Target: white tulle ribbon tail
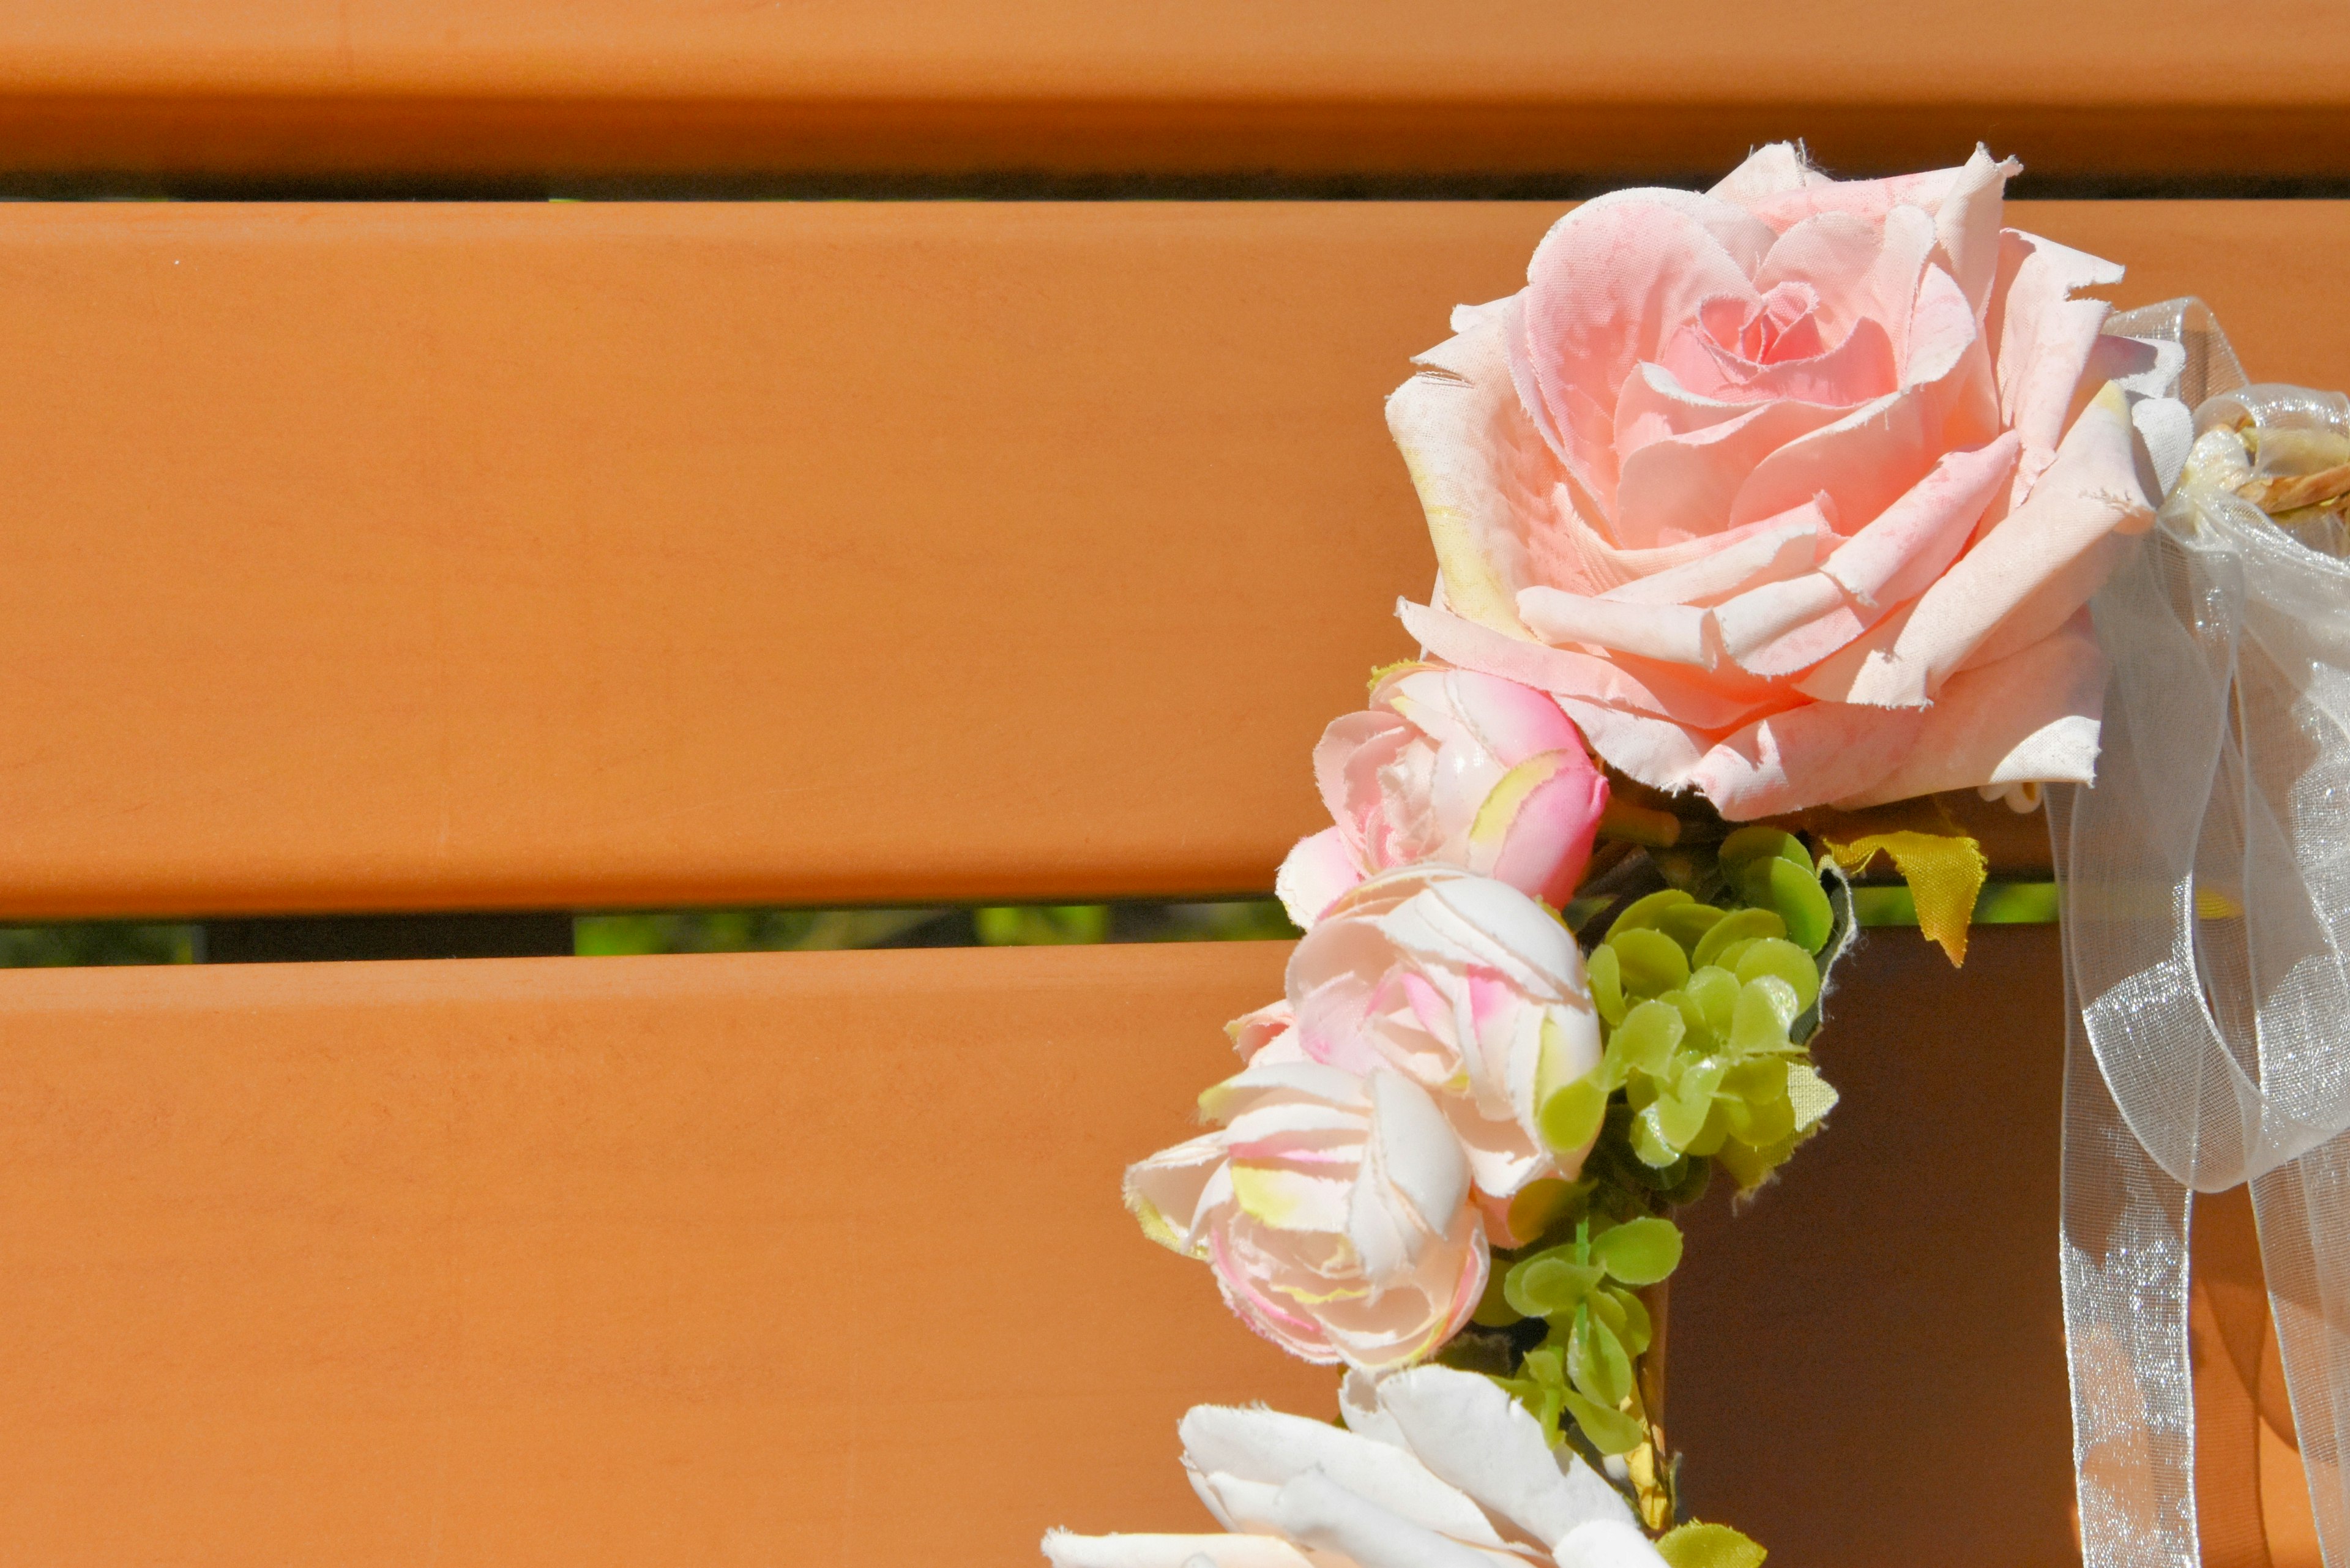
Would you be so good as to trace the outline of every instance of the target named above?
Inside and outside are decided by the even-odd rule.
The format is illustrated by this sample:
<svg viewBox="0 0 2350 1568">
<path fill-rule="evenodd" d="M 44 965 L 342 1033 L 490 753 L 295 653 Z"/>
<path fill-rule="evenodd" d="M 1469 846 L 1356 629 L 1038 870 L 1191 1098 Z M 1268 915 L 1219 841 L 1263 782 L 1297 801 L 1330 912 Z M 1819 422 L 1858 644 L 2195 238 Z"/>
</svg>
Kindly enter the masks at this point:
<svg viewBox="0 0 2350 1568">
<path fill-rule="evenodd" d="M 2064 902 L 2065 965 L 2073 1013 L 2066 1082 L 2063 1263 L 2084 1554 L 2089 1568 L 2165 1568 L 2199 1563 L 2194 1491 L 2194 1413 L 2187 1324 L 2190 1194 L 2251 1183 L 2291 1402 L 2326 1564 L 2350 1568 L 2350 1510 L 2341 1462 L 2350 1427 L 2350 563 L 2305 547 L 2251 504 L 2190 477 L 2145 542 L 2119 568 L 2091 607 L 2110 670 L 2095 787 L 2052 792 L 2051 832 Z M 2199 301 L 2178 301 L 2115 318 L 2107 330 L 2178 348 L 2182 396 L 2213 421 L 2350 431 L 2350 400 L 2244 384 L 2227 342 Z"/>
</svg>

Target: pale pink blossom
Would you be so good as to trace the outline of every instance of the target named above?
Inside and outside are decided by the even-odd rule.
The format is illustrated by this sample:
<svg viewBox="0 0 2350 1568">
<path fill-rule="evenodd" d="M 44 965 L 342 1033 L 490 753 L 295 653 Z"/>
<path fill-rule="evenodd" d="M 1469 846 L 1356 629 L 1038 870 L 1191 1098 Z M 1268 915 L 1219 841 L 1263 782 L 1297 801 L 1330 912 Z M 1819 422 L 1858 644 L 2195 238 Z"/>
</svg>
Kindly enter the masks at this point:
<svg viewBox="0 0 2350 1568">
<path fill-rule="evenodd" d="M 1519 295 L 1454 313 L 1455 334 L 1389 401 L 1388 418 L 1426 508 L 1441 574 L 1435 603 L 1403 610 L 1430 656 L 1550 691 L 1607 762 L 1653 787 L 1700 790 L 1734 820 L 1825 804 L 1859 805 L 1937 790 L 2092 777 L 2104 671 L 2082 607 L 2153 513 L 2143 438 L 2175 427 L 2176 350 L 2099 334 L 2108 307 L 2074 293 L 2120 278 L 2114 265 L 2002 225 L 2003 185 L 2017 168 L 1979 152 L 1963 167 L 1883 181 L 1833 182 L 1783 146 L 1763 149 L 1710 192 L 1627 190 L 1582 204 L 1545 236 Z"/>
<path fill-rule="evenodd" d="M 1585 1149 L 1551 1150 L 1539 1136 L 1535 1114 L 1544 1096 L 1598 1064 L 1600 1029 L 1575 939 L 1543 904 L 1505 883 L 1435 862 L 1380 873 L 1342 895 L 1299 943 L 1287 967 L 1286 992 L 1301 1054 L 1313 1062 L 1363 1076 L 1383 1069 L 1399 1072 L 1431 1095 L 1466 1148 L 1473 1184 L 1482 1198 L 1504 1201 L 1540 1178 L 1576 1175 Z"/>
<path fill-rule="evenodd" d="M 1425 1359 L 1462 1327 L 1487 1281 L 1488 1246 L 1479 1213 L 1470 1201 L 1467 1156 L 1428 1091 L 1408 1075 L 1389 1068 L 1358 1072 L 1312 1061 L 1284 1018 L 1268 1011 L 1235 1028 L 1250 1058 L 1242 1072 L 1201 1096 L 1201 1106 L 1217 1128 L 1129 1168 L 1127 1200 L 1150 1239 L 1209 1263 L 1226 1301 L 1243 1321 L 1290 1353 L 1307 1360 L 1384 1372 Z"/>
<path fill-rule="evenodd" d="M 1444 861 L 1495 878 L 1563 907 L 1588 862 L 1596 825 L 1607 801 L 1607 783 L 1587 756 L 1580 734 L 1555 701 L 1539 691 L 1488 674 L 1414 663 L 1386 671 L 1375 684 L 1367 710 L 1344 716 L 1330 724 L 1313 755 L 1316 782 L 1336 825 L 1298 843 L 1285 861 L 1275 885 L 1294 921 L 1308 927 L 1335 898 L 1368 875 L 1424 860 Z"/>
</svg>

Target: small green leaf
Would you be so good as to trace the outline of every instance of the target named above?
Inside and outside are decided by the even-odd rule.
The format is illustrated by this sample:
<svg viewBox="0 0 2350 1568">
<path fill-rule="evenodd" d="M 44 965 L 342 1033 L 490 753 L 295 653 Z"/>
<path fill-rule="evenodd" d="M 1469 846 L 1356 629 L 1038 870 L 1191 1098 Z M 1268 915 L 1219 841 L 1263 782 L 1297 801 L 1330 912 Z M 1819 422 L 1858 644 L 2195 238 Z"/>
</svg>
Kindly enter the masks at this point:
<svg viewBox="0 0 2350 1568">
<path fill-rule="evenodd" d="M 1724 1075 L 1717 1093 L 1752 1107 L 1781 1103 L 1788 1097 L 1790 1083 L 1790 1064 L 1782 1056 L 1762 1056 L 1738 1063 Z"/>
<path fill-rule="evenodd" d="M 1631 1361 L 1614 1333 L 1591 1312 L 1586 1307 L 1577 1314 L 1567 1349 L 1567 1368 L 1575 1389 L 1595 1403 L 1614 1407 L 1628 1397 L 1632 1387 Z"/>
<path fill-rule="evenodd" d="M 1629 1126 L 1629 1139 L 1635 1155 L 1643 1164 L 1659 1169 L 1674 1164 L 1681 1158 L 1680 1151 L 1664 1138 L 1659 1127 L 1660 1102 L 1640 1111 Z"/>
<path fill-rule="evenodd" d="M 1610 1037 L 1606 1053 L 1619 1083 L 1635 1071 L 1661 1075 L 1687 1033 L 1687 1022 L 1679 1008 L 1654 999 L 1634 1006 Z"/>
<path fill-rule="evenodd" d="M 1752 949 L 1760 938 L 1742 938 L 1726 945 L 1712 957 L 1713 964 L 1730 971 L 1734 973 L 1738 963 L 1745 953 Z"/>
<path fill-rule="evenodd" d="M 1742 981 L 1751 981 L 1767 974 L 1786 981 L 1796 996 L 1798 1012 L 1810 1006 L 1818 994 L 1819 981 L 1817 966 L 1799 947 L 1786 940 L 1767 939 L 1756 941 L 1740 958 L 1734 971 Z"/>
<path fill-rule="evenodd" d="M 1742 880 L 1742 873 L 1758 861 L 1774 857 L 1809 870 L 1813 860 L 1799 838 L 1786 831 L 1758 824 L 1736 829 L 1724 838 L 1718 849 L 1718 857 L 1724 877 L 1735 886 Z"/>
<path fill-rule="evenodd" d="M 1543 1236 L 1562 1220 L 1575 1214 L 1587 1199 L 1595 1183 L 1587 1181 L 1570 1182 L 1547 1177 L 1531 1182 L 1508 1201 L 1506 1224 L 1510 1234 L 1527 1241 Z"/>
<path fill-rule="evenodd" d="M 1761 1185 L 1793 1153 L 1793 1138 L 1757 1148 L 1736 1141 L 1725 1144 L 1714 1158 L 1714 1162 L 1729 1172 L 1742 1191 L 1751 1191 Z"/>
<path fill-rule="evenodd" d="M 1483 1293 L 1471 1318 L 1473 1323 L 1487 1327 L 1505 1327 L 1523 1320 L 1524 1314 L 1510 1304 L 1505 1294 L 1506 1272 L 1497 1269 L 1490 1273 Z"/>
<path fill-rule="evenodd" d="M 1615 1280 L 1635 1287 L 1654 1284 L 1669 1276 L 1680 1261 L 1683 1242 L 1681 1234 L 1670 1220 L 1651 1216 L 1633 1220 L 1609 1229 L 1591 1240 L 1592 1260 Z"/>
<path fill-rule="evenodd" d="M 1677 906 L 1694 902 L 1690 894 L 1676 888 L 1667 888 L 1638 899 L 1627 908 L 1610 926 L 1609 937 L 1638 929 L 1653 929 L 1663 911 Z"/>
<path fill-rule="evenodd" d="M 1713 1042 L 1713 1033 L 1711 1023 L 1702 1009 L 1686 988 L 1665 992 L 1656 1000 L 1660 1002 L 1674 1007 L 1682 1016 L 1691 1049 L 1701 1053 L 1710 1049 Z"/>
<path fill-rule="evenodd" d="M 1556 1384 L 1547 1384 L 1532 1377 L 1492 1377 L 1493 1381 L 1532 1414 L 1543 1429 L 1546 1440 L 1554 1449 L 1561 1442 L 1560 1421 L 1565 1410 L 1562 1388 Z"/>
<path fill-rule="evenodd" d="M 1764 1098 L 1750 1103 L 1736 1099 L 1718 1099 L 1715 1106 L 1725 1115 L 1725 1130 L 1742 1143 L 1755 1147 L 1767 1147 L 1792 1137 L 1796 1128 L 1794 1108 L 1783 1094 L 1774 1098 Z"/>
<path fill-rule="evenodd" d="M 1578 1155 L 1591 1147 L 1604 1123 L 1608 1096 L 1607 1085 L 1602 1080 L 1604 1068 L 1564 1085 L 1545 1097 L 1536 1114 L 1537 1127 L 1546 1147 L 1555 1154 Z"/>
<path fill-rule="evenodd" d="M 1545 1318 L 1575 1310 L 1587 1293 L 1600 1282 L 1604 1272 L 1597 1264 L 1577 1263 L 1565 1255 L 1569 1248 L 1550 1249 L 1521 1261 L 1508 1271 L 1504 1280 L 1504 1301 L 1523 1316 Z"/>
<path fill-rule="evenodd" d="M 1653 1341 L 1653 1323 L 1645 1303 L 1629 1290 L 1610 1286 L 1595 1293 L 1591 1299 L 1594 1305 L 1604 1300 L 1609 1303 L 1622 1317 L 1623 1322 L 1617 1332 L 1628 1353 L 1636 1356 L 1645 1353 Z"/>
<path fill-rule="evenodd" d="M 1718 1041 L 1726 1040 L 1731 1033 L 1734 1008 L 1742 983 L 1731 971 L 1710 965 L 1696 969 L 1680 992 L 1693 1003 L 1704 1020 L 1705 1030 Z"/>
<path fill-rule="evenodd" d="M 1721 962 L 1723 951 L 1733 943 L 1758 937 L 1785 937 L 1787 929 L 1785 922 L 1773 911 L 1766 909 L 1744 909 L 1731 912 L 1710 929 L 1692 954 L 1692 963 L 1700 966 Z"/>
<path fill-rule="evenodd" d="M 1794 990 L 1775 976 L 1764 975 L 1743 986 L 1734 1010 L 1728 1043 L 1731 1054 L 1746 1057 L 1791 1050 L 1789 1026 L 1800 1010 Z"/>
<path fill-rule="evenodd" d="M 1620 1411 L 1599 1406 L 1570 1388 L 1560 1390 L 1560 1399 L 1594 1448 L 1603 1455 L 1621 1455 L 1638 1448 L 1648 1438 L 1642 1422 Z"/>
<path fill-rule="evenodd" d="M 1621 1023 L 1627 1008 L 1622 990 L 1619 961 L 1614 950 L 1603 944 L 1590 955 L 1586 963 L 1586 979 L 1597 1011 L 1604 1021 L 1611 1026 Z"/>
<path fill-rule="evenodd" d="M 1677 1527 L 1655 1542 L 1657 1552 L 1673 1568 L 1761 1568 L 1767 1554 L 1766 1550 L 1731 1527 L 1691 1521 Z"/>
<path fill-rule="evenodd" d="M 1715 1092 L 1729 1064 L 1724 1059 L 1710 1057 L 1686 1066 L 1667 1094 L 1657 1101 L 1658 1132 L 1675 1150 L 1689 1151 L 1706 1125 Z"/>
<path fill-rule="evenodd" d="M 1652 998 L 1681 986 L 1690 977 L 1689 960 L 1679 945 L 1660 932 L 1641 927 L 1627 930 L 1619 928 L 1609 935 L 1606 945 L 1615 950 L 1619 963 L 1623 988 L 1627 994 Z"/>
<path fill-rule="evenodd" d="M 1735 1103 L 1724 1100 L 1717 1096 L 1710 1100 L 1706 1115 L 1698 1133 L 1683 1146 L 1684 1158 L 1709 1158 L 1716 1154 L 1730 1139 L 1731 1124 L 1730 1113 Z"/>
<path fill-rule="evenodd" d="M 1655 929 L 1672 939 L 1686 950 L 1692 950 L 1714 925 L 1725 918 L 1726 911 L 1711 906 L 1691 902 L 1676 905 L 1660 912 L 1654 923 Z"/>
<path fill-rule="evenodd" d="M 1835 924 L 1834 910 L 1814 870 L 1773 856 L 1747 867 L 1738 885 L 1748 904 L 1775 911 L 1786 924 L 1788 939 L 1808 952 L 1817 952 L 1824 948 Z"/>
</svg>

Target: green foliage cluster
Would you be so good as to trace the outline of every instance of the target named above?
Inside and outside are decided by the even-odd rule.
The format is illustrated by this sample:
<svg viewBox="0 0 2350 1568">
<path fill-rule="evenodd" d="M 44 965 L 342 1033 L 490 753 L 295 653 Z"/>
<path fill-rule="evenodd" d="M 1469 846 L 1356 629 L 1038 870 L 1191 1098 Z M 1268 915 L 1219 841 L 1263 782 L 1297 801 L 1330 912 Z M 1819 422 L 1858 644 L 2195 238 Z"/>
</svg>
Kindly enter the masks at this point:
<svg viewBox="0 0 2350 1568">
<path fill-rule="evenodd" d="M 1618 912 L 1587 961 L 1588 981 L 1603 1028 L 1603 1061 L 1586 1076 L 1550 1088 L 1539 1109 L 1540 1129 L 1549 1146 L 1564 1152 L 1592 1147 L 1586 1175 L 1628 1177 L 1667 1205 L 1692 1200 L 1716 1165 L 1749 1191 L 1769 1178 L 1834 1104 L 1835 1095 L 1812 1067 L 1804 1044 L 1817 1023 L 1816 1003 L 1839 921 L 1804 846 L 1794 836 L 1768 826 L 1731 832 L 1717 851 L 1714 880 L 1721 896 L 1739 888 L 1743 902 L 1726 908 L 1672 887 L 1641 897 Z"/>
<path fill-rule="evenodd" d="M 1470 1327 L 1443 1359 L 1492 1376 L 1533 1413 L 1554 1442 L 1571 1442 L 1595 1462 L 1620 1459 L 1644 1520 L 1659 1531 L 1676 1515 L 1662 1435 L 1649 1417 L 1641 1366 L 1657 1335 L 1645 1292 L 1662 1285 L 1680 1260 L 1681 1237 L 1669 1214 L 1701 1197 L 1717 1169 L 1747 1192 L 1762 1184 L 1815 1129 L 1836 1098 L 1808 1057 L 1826 970 L 1852 928 L 1851 909 L 1840 888 L 1832 897 L 1803 841 L 1773 826 L 1746 826 L 1649 870 L 1648 888 L 1584 901 L 1585 938 L 1604 926 L 1586 961 L 1602 1044 L 1600 1064 L 1577 1078 L 1539 1084 L 1538 1131 L 1564 1160 L 1582 1156 L 1577 1179 L 1536 1184 L 1514 1205 L 1511 1229 L 1531 1243 L 1494 1252 L 1493 1278 Z"/>
<path fill-rule="evenodd" d="M 1654 1324 L 1637 1289 L 1662 1282 L 1679 1262 L 1681 1234 L 1669 1220 L 1650 1214 L 1621 1219 L 1587 1212 L 1576 1221 L 1573 1241 L 1529 1251 L 1494 1272 L 1499 1291 L 1490 1290 L 1475 1321 L 1500 1328 L 1538 1318 L 1546 1328 L 1539 1345 L 1523 1353 L 1515 1376 L 1499 1379 L 1540 1421 L 1554 1445 L 1562 1438 L 1562 1417 L 1570 1415 L 1588 1446 L 1601 1455 L 1627 1455 L 1649 1439 L 1646 1414 L 1635 1378 L 1635 1361 L 1653 1342 Z"/>
</svg>

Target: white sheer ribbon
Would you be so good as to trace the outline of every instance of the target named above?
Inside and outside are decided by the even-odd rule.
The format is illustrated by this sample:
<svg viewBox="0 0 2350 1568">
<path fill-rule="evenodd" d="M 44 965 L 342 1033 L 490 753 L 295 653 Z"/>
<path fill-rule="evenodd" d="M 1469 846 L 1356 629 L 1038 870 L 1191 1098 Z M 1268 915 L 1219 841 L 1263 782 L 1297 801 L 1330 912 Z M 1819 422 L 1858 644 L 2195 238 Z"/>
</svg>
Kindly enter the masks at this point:
<svg viewBox="0 0 2350 1568">
<path fill-rule="evenodd" d="M 2051 793 L 2051 818 L 2073 1017 L 2065 1086 L 2063 1266 L 2085 1560 L 2089 1568 L 2168 1568 L 2197 1563 L 2193 1406 L 2188 1333 L 2189 1195 L 2250 1182 L 2292 1406 L 2327 1568 L 2350 1568 L 2350 1511 L 2341 1461 L 2350 1433 L 2350 563 L 2308 548 L 2235 495 L 2187 484 L 2092 606 L 2111 667 L 2096 787 Z M 2199 406 L 2199 430 L 2217 421 L 2350 431 L 2350 398 L 2250 386 L 2200 303 L 2179 301 L 2116 318 L 2107 330 L 2181 344 L 2188 355 L 2180 396 Z"/>
</svg>

